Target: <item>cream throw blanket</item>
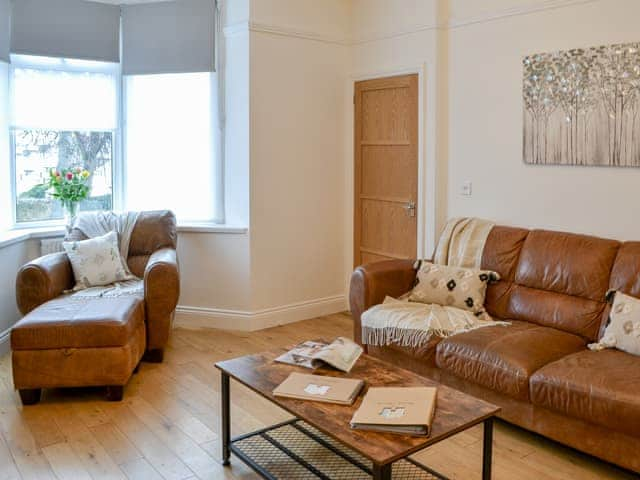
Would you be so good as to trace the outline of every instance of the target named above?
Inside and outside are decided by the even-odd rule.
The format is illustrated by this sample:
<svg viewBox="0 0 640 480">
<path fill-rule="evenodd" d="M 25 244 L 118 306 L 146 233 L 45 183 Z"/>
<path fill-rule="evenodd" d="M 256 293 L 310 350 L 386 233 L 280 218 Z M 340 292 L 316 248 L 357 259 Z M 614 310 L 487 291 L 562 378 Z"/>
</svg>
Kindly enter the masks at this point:
<svg viewBox="0 0 640 480">
<path fill-rule="evenodd" d="M 372 307 L 363 313 L 361 318 L 362 332 L 362 342 L 369 345 L 380 346 L 395 344 L 408 347 L 418 347 L 427 343 L 433 335 L 445 337 L 483 327 L 499 325 L 509 325 L 509 322 L 493 321 L 487 313 L 477 317 L 473 312 L 453 307 L 410 302 L 404 296 L 399 299 L 387 297 L 383 303 Z M 494 224 L 485 220 L 474 218 L 455 218 L 448 221 L 440 237 L 432 263 L 469 268 L 480 268 L 484 247 L 488 236 Z"/>
<path fill-rule="evenodd" d="M 427 343 L 433 335 L 445 338 L 454 334 L 494 325 L 509 325 L 509 322 L 494 321 L 487 315 L 479 317 L 469 311 L 453 307 L 413 302 L 386 297 L 385 301 L 381 304 L 374 306 L 362 314 L 362 342 L 369 345 L 380 346 L 392 344 L 408 347 L 418 347 Z"/>
<path fill-rule="evenodd" d="M 491 230 L 494 226 L 494 223 L 476 218 L 464 217 L 450 219 L 447 223 L 440 237 L 434 254 L 433 263 L 443 265 L 455 266 L 469 268 L 480 268 L 484 247 L 488 236 Z"/>
<path fill-rule="evenodd" d="M 114 230 L 118 235 L 119 248 L 125 271 L 129 279 L 109 285 L 89 288 L 77 291 L 71 295 L 75 298 L 116 297 L 127 295 L 144 296 L 143 281 L 132 274 L 127 264 L 128 253 L 131 236 L 140 212 L 126 212 L 118 214 L 110 211 L 105 212 L 81 212 L 76 218 L 72 226 L 72 230 L 78 230 L 88 238 L 92 238 L 104 235 Z"/>
</svg>

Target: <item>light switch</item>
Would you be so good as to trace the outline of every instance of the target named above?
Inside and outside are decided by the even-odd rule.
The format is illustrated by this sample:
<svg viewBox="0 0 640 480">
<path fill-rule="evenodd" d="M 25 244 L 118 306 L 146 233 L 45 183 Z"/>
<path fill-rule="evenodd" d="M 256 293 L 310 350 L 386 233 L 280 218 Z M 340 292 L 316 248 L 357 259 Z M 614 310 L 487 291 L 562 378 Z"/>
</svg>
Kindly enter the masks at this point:
<svg viewBox="0 0 640 480">
<path fill-rule="evenodd" d="M 472 183 L 471 181 L 467 181 L 462 184 L 460 192 L 462 196 L 471 196 L 472 194 Z"/>
</svg>

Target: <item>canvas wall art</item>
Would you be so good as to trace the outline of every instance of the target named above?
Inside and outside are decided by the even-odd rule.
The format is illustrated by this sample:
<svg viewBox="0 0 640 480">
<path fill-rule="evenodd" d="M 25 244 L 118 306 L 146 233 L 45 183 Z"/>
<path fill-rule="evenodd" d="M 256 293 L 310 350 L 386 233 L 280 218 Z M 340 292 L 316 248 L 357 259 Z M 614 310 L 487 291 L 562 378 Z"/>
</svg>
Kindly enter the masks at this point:
<svg viewBox="0 0 640 480">
<path fill-rule="evenodd" d="M 523 60 L 523 112 L 524 116 L 523 145 L 524 162 L 530 164 L 609 166 L 618 167 L 640 167 L 640 42 L 528 55 Z"/>
</svg>

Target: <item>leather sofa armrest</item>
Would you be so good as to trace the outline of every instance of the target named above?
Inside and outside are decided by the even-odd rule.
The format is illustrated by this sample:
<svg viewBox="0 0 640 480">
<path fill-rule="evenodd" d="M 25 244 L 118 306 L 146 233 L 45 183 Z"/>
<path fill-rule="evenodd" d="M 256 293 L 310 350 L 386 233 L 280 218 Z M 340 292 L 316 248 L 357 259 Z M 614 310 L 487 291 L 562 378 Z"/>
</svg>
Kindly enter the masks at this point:
<svg viewBox="0 0 640 480">
<path fill-rule="evenodd" d="M 178 302 L 180 291 L 180 284 L 179 269 L 176 250 L 172 248 L 164 248 L 156 251 L 152 254 L 146 266 L 144 274 L 144 292 L 148 335 L 147 348 L 152 349 L 164 347 L 168 338 L 174 311 Z"/>
<path fill-rule="evenodd" d="M 73 288 L 75 282 L 73 270 L 65 252 L 57 252 L 37 258 L 19 269 L 16 279 L 16 300 L 18 308 L 24 316 L 40 305 L 59 296 L 63 291 Z"/>
<path fill-rule="evenodd" d="M 362 345 L 361 332 L 361 314 L 372 306 L 383 302 L 386 296 L 398 297 L 409 291 L 415 282 L 416 274 L 413 260 L 389 260 L 360 266 L 356 268 L 351 277 L 349 298 L 350 302 L 350 308 L 354 321 L 354 340 Z"/>
</svg>

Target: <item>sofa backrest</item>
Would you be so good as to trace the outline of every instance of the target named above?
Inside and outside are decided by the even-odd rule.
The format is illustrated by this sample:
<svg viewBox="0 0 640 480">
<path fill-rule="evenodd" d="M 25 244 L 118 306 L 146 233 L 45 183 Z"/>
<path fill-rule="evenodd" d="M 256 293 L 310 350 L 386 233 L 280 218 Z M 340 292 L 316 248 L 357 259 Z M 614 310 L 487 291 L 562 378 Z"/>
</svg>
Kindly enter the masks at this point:
<svg viewBox="0 0 640 480">
<path fill-rule="evenodd" d="M 129 247 L 128 265 L 132 273 L 137 276 L 142 277 L 147 263 L 151 254 L 162 248 L 176 248 L 177 244 L 177 238 L 176 219 L 174 213 L 168 210 L 161 210 L 159 211 L 145 211 L 140 213 L 135 226 L 132 232 Z"/>
<path fill-rule="evenodd" d="M 501 280 L 488 288 L 486 303 L 487 311 L 495 317 L 527 321 L 580 335 L 593 341 L 599 336 L 603 320 L 607 315 L 606 293 L 611 288 L 620 289 L 632 295 L 640 296 L 640 242 L 621 243 L 617 241 L 578 234 L 495 226 L 490 233 L 483 252 L 482 267 L 496 271 L 501 275 Z"/>
<path fill-rule="evenodd" d="M 159 210 L 157 211 L 142 211 L 139 215 L 131 235 L 127 263 L 132 273 L 138 277 L 142 277 L 150 256 L 156 251 L 162 248 L 176 248 L 177 244 L 177 238 L 176 219 L 174 213 L 168 210 Z M 74 228 L 66 238 L 73 240 L 83 240 L 87 238 L 80 230 Z"/>
</svg>

